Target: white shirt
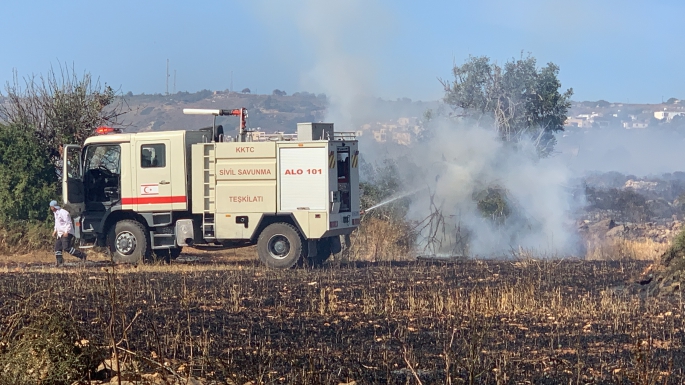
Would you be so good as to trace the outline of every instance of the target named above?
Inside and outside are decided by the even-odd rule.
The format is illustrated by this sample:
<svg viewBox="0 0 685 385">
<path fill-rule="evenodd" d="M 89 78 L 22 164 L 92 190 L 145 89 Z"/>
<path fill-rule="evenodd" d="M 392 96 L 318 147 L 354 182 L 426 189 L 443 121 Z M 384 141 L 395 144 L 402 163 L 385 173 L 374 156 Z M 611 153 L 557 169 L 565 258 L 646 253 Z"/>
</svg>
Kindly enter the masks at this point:
<svg viewBox="0 0 685 385">
<path fill-rule="evenodd" d="M 68 211 L 61 208 L 54 212 L 55 221 L 55 225 L 54 229 L 57 233 L 59 238 L 66 233 L 70 234 L 74 234 L 72 223 L 72 220 Z"/>
</svg>

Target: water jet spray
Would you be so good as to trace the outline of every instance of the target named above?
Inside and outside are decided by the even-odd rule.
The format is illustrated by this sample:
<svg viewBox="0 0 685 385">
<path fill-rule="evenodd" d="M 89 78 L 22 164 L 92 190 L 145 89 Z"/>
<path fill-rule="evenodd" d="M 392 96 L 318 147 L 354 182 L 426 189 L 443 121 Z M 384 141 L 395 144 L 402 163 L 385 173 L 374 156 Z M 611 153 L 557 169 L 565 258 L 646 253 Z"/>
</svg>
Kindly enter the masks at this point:
<svg viewBox="0 0 685 385">
<path fill-rule="evenodd" d="M 364 215 L 370 211 L 386 205 L 391 203 L 395 201 L 411 195 L 413 195 L 419 192 L 426 190 L 428 187 L 424 187 L 415 190 L 409 191 L 411 192 L 402 193 L 399 195 L 390 198 L 375 205 L 360 212 L 361 215 Z"/>
</svg>

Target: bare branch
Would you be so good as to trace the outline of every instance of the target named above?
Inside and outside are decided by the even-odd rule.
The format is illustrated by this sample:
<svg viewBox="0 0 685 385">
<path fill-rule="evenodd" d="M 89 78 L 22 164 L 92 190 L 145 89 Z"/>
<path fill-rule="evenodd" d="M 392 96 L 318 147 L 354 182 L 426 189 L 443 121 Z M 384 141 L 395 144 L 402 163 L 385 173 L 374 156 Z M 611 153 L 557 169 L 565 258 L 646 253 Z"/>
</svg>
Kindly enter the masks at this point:
<svg viewBox="0 0 685 385">
<path fill-rule="evenodd" d="M 74 68 L 60 64 L 58 68 L 51 67 L 47 75 L 25 77 L 20 79 L 17 73 L 14 73 L 13 80 L 5 85 L 6 101 L 0 105 L 0 120 L 29 130 L 33 130 L 40 144 L 49 154 L 51 160 L 57 165 L 60 156 L 60 149 L 62 145 L 70 143 L 82 144 L 99 125 L 122 126 L 120 119 L 129 109 L 123 97 L 115 90 L 106 84 L 102 85 L 98 79 L 94 79 L 86 72 L 79 76 Z"/>
</svg>

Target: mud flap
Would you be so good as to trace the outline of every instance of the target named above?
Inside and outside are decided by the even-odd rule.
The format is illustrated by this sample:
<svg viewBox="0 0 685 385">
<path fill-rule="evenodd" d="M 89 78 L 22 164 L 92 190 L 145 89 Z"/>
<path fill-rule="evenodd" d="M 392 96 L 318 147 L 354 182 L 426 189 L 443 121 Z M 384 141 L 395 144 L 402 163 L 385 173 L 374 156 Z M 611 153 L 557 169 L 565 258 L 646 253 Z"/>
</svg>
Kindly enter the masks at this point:
<svg viewBox="0 0 685 385">
<path fill-rule="evenodd" d="M 308 247 L 307 258 L 313 258 L 317 256 L 317 240 L 308 239 L 307 242 Z"/>
<path fill-rule="evenodd" d="M 333 254 L 337 254 L 341 252 L 342 250 L 342 245 L 340 240 L 340 236 L 334 236 L 329 238 L 330 239 L 330 243 L 331 253 Z"/>
</svg>

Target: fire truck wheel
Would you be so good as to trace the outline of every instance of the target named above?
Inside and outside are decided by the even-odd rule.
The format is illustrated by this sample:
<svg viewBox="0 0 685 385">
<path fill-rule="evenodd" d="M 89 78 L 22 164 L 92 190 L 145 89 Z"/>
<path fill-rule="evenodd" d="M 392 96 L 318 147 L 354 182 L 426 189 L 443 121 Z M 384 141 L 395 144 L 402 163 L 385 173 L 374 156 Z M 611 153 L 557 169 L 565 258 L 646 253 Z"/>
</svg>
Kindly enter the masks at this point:
<svg viewBox="0 0 685 385">
<path fill-rule="evenodd" d="M 145 227 L 140 223 L 134 220 L 123 220 L 115 224 L 110 230 L 107 242 L 114 262 L 117 263 L 140 263 L 150 257 L 150 249 Z"/>
<path fill-rule="evenodd" d="M 286 223 L 273 223 L 265 228 L 259 236 L 257 246 L 259 258 L 266 265 L 270 267 L 285 269 L 290 268 L 296 265 L 302 256 L 303 252 L 303 241 L 297 229 Z"/>
</svg>

